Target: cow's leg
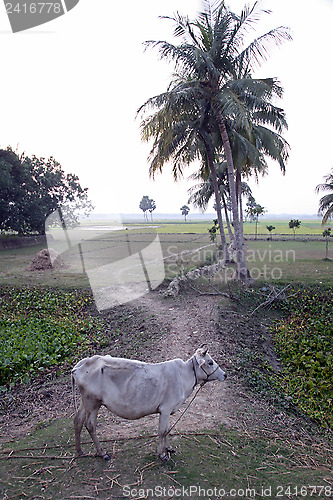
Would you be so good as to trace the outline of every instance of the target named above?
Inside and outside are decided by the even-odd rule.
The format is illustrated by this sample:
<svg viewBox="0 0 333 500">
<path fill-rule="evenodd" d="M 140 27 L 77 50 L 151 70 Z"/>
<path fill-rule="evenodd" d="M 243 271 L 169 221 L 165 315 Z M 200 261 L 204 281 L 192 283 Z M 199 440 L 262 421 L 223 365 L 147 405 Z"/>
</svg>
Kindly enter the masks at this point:
<svg viewBox="0 0 333 500">
<path fill-rule="evenodd" d="M 75 441 L 75 448 L 78 456 L 82 456 L 84 454 L 81 447 L 81 433 L 84 422 L 86 418 L 86 412 L 82 402 L 81 402 L 80 406 L 74 418 Z"/>
<path fill-rule="evenodd" d="M 169 459 L 167 445 L 168 441 L 169 419 L 170 415 L 169 411 L 164 413 L 160 413 L 159 424 L 158 435 L 159 439 L 158 448 L 158 455 L 159 455 L 161 459 L 165 461 Z"/>
<path fill-rule="evenodd" d="M 170 445 L 169 440 L 169 432 L 166 437 L 166 439 L 165 443 L 166 449 L 168 453 L 175 453 L 175 449 Z"/>
<path fill-rule="evenodd" d="M 100 406 L 98 406 L 88 413 L 87 411 L 87 416 L 86 420 L 85 425 L 92 439 L 95 446 L 97 452 L 96 455 L 101 457 L 105 459 L 106 460 L 110 460 L 110 456 L 106 453 L 104 453 L 103 449 L 102 449 L 96 433 L 96 424 L 97 416 Z"/>
</svg>

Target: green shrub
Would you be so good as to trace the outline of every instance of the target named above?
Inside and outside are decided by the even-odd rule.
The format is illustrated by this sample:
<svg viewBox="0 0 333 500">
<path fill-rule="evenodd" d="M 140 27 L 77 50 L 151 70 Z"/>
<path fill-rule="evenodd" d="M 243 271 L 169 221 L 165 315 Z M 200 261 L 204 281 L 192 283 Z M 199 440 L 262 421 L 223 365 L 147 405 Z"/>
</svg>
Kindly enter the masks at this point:
<svg viewBox="0 0 333 500">
<path fill-rule="evenodd" d="M 98 322 L 85 311 L 92 305 L 92 297 L 86 292 L 31 288 L 5 288 L 0 290 L 0 386 L 20 378 L 24 378 L 59 364 L 81 350 L 91 342 L 92 335 L 98 336 Z"/>
<path fill-rule="evenodd" d="M 312 418 L 329 427 L 333 427 L 333 295 L 333 291 L 311 291 L 303 290 L 297 292 L 293 297 L 290 305 L 291 313 L 287 320 L 279 322 L 275 329 L 275 339 L 277 350 L 283 364 L 283 371 L 277 382 L 292 398 L 299 407 Z"/>
</svg>

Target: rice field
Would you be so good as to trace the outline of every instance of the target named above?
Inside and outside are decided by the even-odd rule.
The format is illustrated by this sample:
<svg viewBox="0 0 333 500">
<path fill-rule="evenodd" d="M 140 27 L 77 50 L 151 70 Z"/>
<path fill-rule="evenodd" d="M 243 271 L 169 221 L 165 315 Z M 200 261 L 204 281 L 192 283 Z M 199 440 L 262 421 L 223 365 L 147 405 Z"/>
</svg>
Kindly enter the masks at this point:
<svg viewBox="0 0 333 500">
<path fill-rule="evenodd" d="M 158 221 L 146 224 L 129 222 L 124 224 L 125 229 L 109 230 L 114 228 L 112 221 L 103 221 L 92 226 L 71 231 L 66 236 L 61 229 L 53 229 L 47 244 L 60 254 L 69 266 L 68 270 L 34 271 L 26 271 L 29 263 L 41 246 L 0 251 L 0 284 L 37 284 L 47 286 L 89 287 L 89 276 L 92 271 L 99 269 L 101 275 L 113 263 L 120 263 L 120 268 L 129 256 L 149 254 L 157 255 L 164 266 L 165 278 L 170 279 L 180 274 L 203 264 L 213 263 L 216 252 L 216 245 L 211 242 L 208 231 L 212 223 L 208 221 L 192 222 Z M 294 237 L 288 226 L 288 220 L 259 222 L 257 241 L 254 237 L 254 223 L 244 223 L 246 262 L 253 278 L 262 282 L 274 281 L 311 283 L 333 285 L 333 237 L 329 247 L 329 260 L 325 260 L 325 240 L 322 236 L 323 228 L 319 220 L 305 220 Z M 233 277 L 233 269 L 232 265 L 221 278 L 224 283 L 228 283 Z M 270 241 L 267 230 L 263 232 L 269 223 L 276 226 Z"/>
</svg>

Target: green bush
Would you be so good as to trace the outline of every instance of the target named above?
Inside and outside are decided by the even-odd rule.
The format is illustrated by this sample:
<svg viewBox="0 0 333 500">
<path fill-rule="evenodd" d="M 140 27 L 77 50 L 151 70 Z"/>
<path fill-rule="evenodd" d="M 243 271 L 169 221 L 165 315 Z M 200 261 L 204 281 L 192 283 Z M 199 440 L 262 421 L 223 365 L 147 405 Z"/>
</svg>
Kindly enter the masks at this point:
<svg viewBox="0 0 333 500">
<path fill-rule="evenodd" d="M 98 328 L 97 321 L 88 314 L 87 310 L 92 304 L 92 297 L 85 292 L 30 288 L 5 288 L 0 290 L 0 385 L 41 372 L 47 368 L 57 365 L 69 358 L 89 344 L 93 333 L 98 335 Z"/>
<path fill-rule="evenodd" d="M 292 297 L 290 305 L 291 313 L 288 319 L 280 322 L 275 328 L 275 339 L 277 350 L 283 364 L 282 374 L 277 383 L 291 396 L 293 401 L 306 413 L 312 418 L 329 427 L 333 427 L 333 295 L 333 291 L 316 291 L 300 290 Z"/>
</svg>

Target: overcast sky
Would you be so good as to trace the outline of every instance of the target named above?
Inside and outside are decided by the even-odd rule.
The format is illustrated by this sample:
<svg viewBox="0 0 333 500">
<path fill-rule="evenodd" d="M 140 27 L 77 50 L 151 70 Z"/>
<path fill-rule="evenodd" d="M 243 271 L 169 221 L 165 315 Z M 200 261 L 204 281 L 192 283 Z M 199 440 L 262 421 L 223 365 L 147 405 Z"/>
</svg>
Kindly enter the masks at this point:
<svg viewBox="0 0 333 500">
<path fill-rule="evenodd" d="M 157 19 L 161 15 L 171 15 L 177 10 L 193 18 L 200 7 L 200 0 L 130 0 L 125 3 L 108 0 L 80 0 L 79 4 L 65 15 L 42 26 L 12 35 L 3 2 L 0 4 L 1 82 L 0 148 L 11 147 L 29 155 L 55 157 L 66 171 L 78 174 L 82 187 L 88 187 L 96 212 L 117 213 L 136 213 L 143 194 L 156 200 L 156 212 L 179 213 L 180 206 L 187 202 L 189 184 L 186 171 L 183 182 L 174 183 L 169 166 L 155 181 L 149 180 L 147 158 L 149 146 L 140 142 L 139 122 L 135 117 L 137 108 L 150 97 L 165 91 L 173 68 L 158 60 L 157 51 L 144 51 L 142 43 L 149 39 L 171 39 L 172 26 L 169 21 Z M 278 77 L 286 90 L 281 105 L 286 112 L 290 130 L 284 135 L 292 147 L 286 175 L 282 175 L 277 165 L 271 164 L 268 177 L 251 184 L 256 200 L 271 213 L 313 214 L 317 212 L 319 196 L 314 193 L 315 187 L 333 167 L 332 142 L 332 123 L 333 101 L 332 96 L 333 0 L 263 0 L 260 7 L 272 10 L 272 14 L 263 16 L 257 32 L 281 25 L 290 27 L 294 41 L 274 50 L 269 61 L 256 72 L 257 77 Z M 237 12 L 245 2 L 238 0 L 229 0 L 228 5 Z"/>
</svg>

